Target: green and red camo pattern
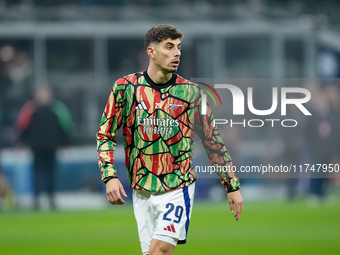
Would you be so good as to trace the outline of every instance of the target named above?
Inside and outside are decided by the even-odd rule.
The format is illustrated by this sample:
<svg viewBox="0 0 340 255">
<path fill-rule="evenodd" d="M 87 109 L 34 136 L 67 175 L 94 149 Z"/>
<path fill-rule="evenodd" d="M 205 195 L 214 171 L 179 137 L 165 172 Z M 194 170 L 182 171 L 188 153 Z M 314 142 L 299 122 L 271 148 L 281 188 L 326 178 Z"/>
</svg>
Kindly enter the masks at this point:
<svg viewBox="0 0 340 255">
<path fill-rule="evenodd" d="M 209 106 L 206 115 L 201 115 L 201 96 L 202 90 L 195 84 L 177 75 L 174 83 L 164 87 L 156 87 L 147 83 L 142 71 L 119 79 L 114 85 L 104 111 L 97 136 L 98 161 L 103 180 L 109 177 L 117 177 L 117 170 L 114 165 L 114 152 L 116 145 L 115 138 L 118 130 L 122 125 L 125 154 L 125 160 L 131 187 L 135 189 L 146 190 L 153 192 L 158 192 L 175 190 L 190 185 L 198 178 L 192 163 L 192 157 L 194 146 L 194 131 L 198 134 L 202 141 L 212 165 L 222 165 L 231 166 L 231 158 L 221 138 L 218 130 L 212 122 L 213 117 Z M 235 182 L 229 181 L 236 178 L 233 172 L 227 173 L 217 173 L 224 187 L 229 191 L 239 189 Z"/>
</svg>

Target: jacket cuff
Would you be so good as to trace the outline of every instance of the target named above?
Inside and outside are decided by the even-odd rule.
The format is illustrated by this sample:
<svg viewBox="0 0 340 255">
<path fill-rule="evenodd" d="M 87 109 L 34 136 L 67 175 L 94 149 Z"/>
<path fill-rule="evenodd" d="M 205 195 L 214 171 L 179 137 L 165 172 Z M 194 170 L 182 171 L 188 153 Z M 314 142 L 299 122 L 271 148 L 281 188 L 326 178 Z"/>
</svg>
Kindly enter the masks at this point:
<svg viewBox="0 0 340 255">
<path fill-rule="evenodd" d="M 109 176 L 105 178 L 104 177 L 103 181 L 105 184 L 112 179 L 115 179 L 119 177 L 116 176 Z"/>
<path fill-rule="evenodd" d="M 230 178 L 225 181 L 225 188 L 228 192 L 228 193 L 236 191 L 240 189 L 240 183 L 238 178 Z"/>
</svg>

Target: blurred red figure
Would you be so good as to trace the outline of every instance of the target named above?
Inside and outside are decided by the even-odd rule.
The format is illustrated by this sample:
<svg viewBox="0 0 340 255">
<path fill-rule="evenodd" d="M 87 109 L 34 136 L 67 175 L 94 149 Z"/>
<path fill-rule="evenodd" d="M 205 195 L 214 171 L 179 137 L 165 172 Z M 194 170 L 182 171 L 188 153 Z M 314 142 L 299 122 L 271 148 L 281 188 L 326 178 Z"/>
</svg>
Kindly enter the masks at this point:
<svg viewBox="0 0 340 255">
<path fill-rule="evenodd" d="M 57 166 L 56 153 L 58 147 L 69 144 L 69 134 L 72 124 L 71 118 L 67 107 L 60 101 L 53 99 L 52 91 L 48 87 L 43 87 L 38 90 L 34 98 L 26 103 L 21 110 L 17 120 L 17 126 L 20 132 L 20 139 L 22 143 L 30 148 L 33 154 L 33 166 L 34 188 L 34 205 L 36 209 L 40 208 L 39 195 L 45 191 L 48 195 L 50 208 L 55 208 L 55 195 L 54 197 L 55 188 L 56 166 Z"/>
</svg>

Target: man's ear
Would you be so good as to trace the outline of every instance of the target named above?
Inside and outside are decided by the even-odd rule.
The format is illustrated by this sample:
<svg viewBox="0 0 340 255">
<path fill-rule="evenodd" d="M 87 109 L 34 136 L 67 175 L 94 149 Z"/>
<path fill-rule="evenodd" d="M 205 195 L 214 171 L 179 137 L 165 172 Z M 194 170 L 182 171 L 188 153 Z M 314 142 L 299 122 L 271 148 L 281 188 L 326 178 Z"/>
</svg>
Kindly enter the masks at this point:
<svg viewBox="0 0 340 255">
<path fill-rule="evenodd" d="M 154 58 L 155 52 L 154 51 L 154 47 L 153 46 L 149 46 L 146 50 L 146 51 L 150 58 Z"/>
</svg>

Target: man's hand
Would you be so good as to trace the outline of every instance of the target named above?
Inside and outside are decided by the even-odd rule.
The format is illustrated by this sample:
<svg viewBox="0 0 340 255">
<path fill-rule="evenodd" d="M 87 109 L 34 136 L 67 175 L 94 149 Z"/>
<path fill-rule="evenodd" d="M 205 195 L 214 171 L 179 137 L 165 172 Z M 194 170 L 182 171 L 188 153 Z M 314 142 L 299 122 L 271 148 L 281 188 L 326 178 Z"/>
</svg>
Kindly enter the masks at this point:
<svg viewBox="0 0 340 255">
<path fill-rule="evenodd" d="M 242 209 L 243 200 L 241 194 L 239 190 L 236 191 L 228 193 L 227 197 L 230 207 L 231 214 L 232 213 L 234 213 L 236 206 L 236 212 L 234 216 L 238 222 L 240 218 L 240 216 Z"/>
<path fill-rule="evenodd" d="M 110 180 L 106 183 L 106 192 L 108 200 L 111 204 L 116 205 L 121 205 L 125 204 L 125 201 L 122 199 L 121 194 L 125 197 L 127 197 L 127 196 L 122 184 L 121 183 L 118 179 L 119 178 L 115 178 Z"/>
</svg>

